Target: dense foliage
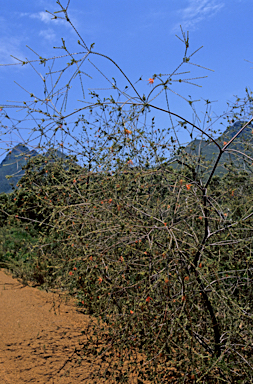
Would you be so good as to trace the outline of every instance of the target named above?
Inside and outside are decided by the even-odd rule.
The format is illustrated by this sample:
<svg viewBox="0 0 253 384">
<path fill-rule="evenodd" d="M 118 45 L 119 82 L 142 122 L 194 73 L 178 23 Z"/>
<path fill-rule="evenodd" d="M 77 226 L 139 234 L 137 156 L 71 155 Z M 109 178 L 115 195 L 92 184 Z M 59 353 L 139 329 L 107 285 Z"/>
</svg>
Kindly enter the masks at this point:
<svg viewBox="0 0 253 384">
<path fill-rule="evenodd" d="M 155 375 L 157 381 L 174 376 L 179 378 L 183 372 L 213 382 L 218 374 L 225 379 L 251 378 L 251 368 L 241 363 L 241 357 L 249 362 L 252 354 L 252 254 L 252 218 L 246 219 L 252 209 L 252 196 L 253 178 L 247 173 L 230 173 L 222 178 L 215 177 L 207 190 L 210 203 L 206 211 L 203 203 L 201 190 L 197 182 L 192 180 L 189 171 L 182 172 L 167 166 L 140 171 L 128 166 L 111 175 L 101 173 L 90 175 L 87 170 L 65 167 L 61 161 L 42 166 L 40 160 L 46 163 L 43 157 L 27 165 L 26 174 L 21 180 L 19 189 L 8 196 L 2 195 L 2 209 L 7 215 L 1 220 L 4 225 L 1 259 L 18 276 L 50 289 L 57 288 L 66 289 L 77 298 L 83 312 L 101 318 L 109 328 L 114 347 L 124 356 L 131 347 L 141 350 L 157 369 Z M 205 216 L 208 217 L 210 234 L 207 242 L 202 245 L 205 234 Z M 220 343 L 216 344 L 215 327 L 219 327 Z"/>
</svg>

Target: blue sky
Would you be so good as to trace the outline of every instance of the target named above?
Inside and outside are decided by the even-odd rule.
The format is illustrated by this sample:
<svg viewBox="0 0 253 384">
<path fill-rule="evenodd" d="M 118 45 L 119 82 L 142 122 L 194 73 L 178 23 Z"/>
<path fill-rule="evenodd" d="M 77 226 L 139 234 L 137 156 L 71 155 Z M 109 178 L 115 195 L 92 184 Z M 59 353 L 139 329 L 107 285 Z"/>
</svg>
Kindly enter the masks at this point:
<svg viewBox="0 0 253 384">
<path fill-rule="evenodd" d="M 184 31 L 189 31 L 190 41 L 189 54 L 203 46 L 196 54 L 192 56 L 190 62 L 214 70 L 210 71 L 189 64 L 183 69 L 192 71 L 189 77 L 209 77 L 193 81 L 201 87 L 185 84 L 173 83 L 171 87 L 174 92 L 178 93 L 187 99 L 201 100 L 194 104 L 199 116 L 203 116 L 205 109 L 203 100 L 215 101 L 212 108 L 214 115 L 220 115 L 226 110 L 228 101 L 234 101 L 233 94 L 243 98 L 245 94 L 245 86 L 252 90 L 253 60 L 253 31 L 252 27 L 253 11 L 253 2 L 249 0 L 133 0 L 122 1 L 113 0 L 101 1 L 70 0 L 69 9 L 70 18 L 87 45 L 95 43 L 94 50 L 109 56 L 122 68 L 133 83 L 142 78 L 135 86 L 141 94 L 149 92 L 152 88 L 148 83 L 148 79 L 156 73 L 170 74 L 182 60 L 184 53 L 184 45 L 175 35 L 181 37 L 180 24 Z M 53 12 L 60 9 L 54 0 L 39 0 L 35 1 L 9 0 L 1 4 L 0 29 L 0 64 L 18 63 L 10 54 L 22 60 L 34 60 L 36 56 L 26 45 L 30 47 L 42 57 L 51 57 L 62 54 L 61 50 L 54 50 L 53 46 L 60 46 L 62 36 L 70 52 L 79 52 L 80 48 L 77 43 L 78 37 L 68 23 L 63 20 L 53 20 L 45 10 Z M 15 81 L 30 92 L 43 98 L 43 88 L 39 77 L 30 66 L 11 65 L 13 66 L 0 66 L 0 85 L 1 89 L 0 106 L 8 104 L 8 100 L 13 102 L 29 100 L 29 95 L 13 81 Z M 86 98 L 88 94 L 87 88 L 109 87 L 103 76 L 90 65 L 86 72 L 94 78 L 84 77 L 84 85 Z M 124 80 L 117 69 L 104 59 L 92 56 L 92 61 L 111 80 L 114 76 L 120 84 L 125 85 Z M 185 101 L 174 93 L 170 92 L 170 110 L 192 120 L 192 112 Z M 69 101 L 69 111 L 80 106 L 82 95 L 80 85 L 76 82 L 74 95 Z M 10 137 L 0 136 L 0 151 L 5 148 Z M 158 115 L 158 124 L 166 125 L 167 117 Z M 7 111 L 12 116 L 19 118 L 15 108 Z M 156 105 L 163 106 L 164 101 L 158 97 L 155 101 Z M 11 138 L 16 145 L 25 136 Z M 110 92 L 105 90 L 101 95 L 108 96 Z M 36 70 L 43 71 L 43 66 L 39 65 Z M 63 5 L 67 4 L 68 0 L 62 0 Z"/>
</svg>

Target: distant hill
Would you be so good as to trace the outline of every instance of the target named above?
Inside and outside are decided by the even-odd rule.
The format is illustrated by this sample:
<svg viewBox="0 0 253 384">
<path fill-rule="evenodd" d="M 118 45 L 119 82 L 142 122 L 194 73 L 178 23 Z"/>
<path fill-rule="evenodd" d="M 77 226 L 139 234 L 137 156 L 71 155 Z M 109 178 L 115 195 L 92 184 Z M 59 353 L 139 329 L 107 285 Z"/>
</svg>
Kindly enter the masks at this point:
<svg viewBox="0 0 253 384">
<path fill-rule="evenodd" d="M 205 169 L 201 169 L 207 174 L 209 173 L 215 162 L 219 153 L 218 147 L 210 140 L 205 140 L 195 139 L 185 147 L 181 147 L 174 159 L 180 160 L 187 164 L 194 165 L 195 168 L 204 161 L 198 162 L 200 156 L 202 160 L 205 160 Z M 231 144 L 228 149 L 239 151 L 253 158 L 253 125 L 248 125 L 243 131 Z M 231 163 L 239 169 L 244 169 L 245 167 L 244 157 L 243 156 L 231 151 L 223 154 L 220 161 L 219 165 L 216 170 L 215 174 L 221 176 L 228 172 Z M 246 122 L 242 121 L 238 121 L 226 129 L 224 133 L 218 138 L 215 140 L 222 147 L 233 137 Z"/>
<path fill-rule="evenodd" d="M 34 150 L 30 151 L 27 147 L 22 144 L 18 144 L 18 145 L 14 147 L 11 151 L 9 151 L 7 155 L 1 163 L 0 166 L 0 193 L 10 193 L 12 190 L 12 186 L 15 187 L 19 180 L 24 174 L 22 167 L 26 164 L 30 157 L 33 157 L 39 154 Z M 11 178 L 7 180 L 6 176 L 14 176 Z"/>
<path fill-rule="evenodd" d="M 39 155 L 37 151 L 33 150 L 29 150 L 26 146 L 22 144 L 18 144 L 9 152 L 0 165 L 0 193 L 10 193 L 16 186 L 21 177 L 24 175 L 24 170 L 21 168 L 24 167 L 30 158 Z M 61 158 L 69 158 L 64 153 L 56 149 L 50 149 L 43 155 L 51 161 Z M 11 178 L 7 178 L 7 176 L 11 176 Z"/>
</svg>

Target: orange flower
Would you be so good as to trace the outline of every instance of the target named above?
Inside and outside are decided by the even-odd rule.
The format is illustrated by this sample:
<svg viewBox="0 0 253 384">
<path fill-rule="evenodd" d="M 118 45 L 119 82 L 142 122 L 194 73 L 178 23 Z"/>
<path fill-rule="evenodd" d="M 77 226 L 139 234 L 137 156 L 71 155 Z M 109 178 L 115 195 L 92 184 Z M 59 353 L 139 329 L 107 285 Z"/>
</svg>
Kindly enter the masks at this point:
<svg viewBox="0 0 253 384">
<path fill-rule="evenodd" d="M 223 143 L 224 147 L 227 143 L 225 140 Z"/>
<path fill-rule="evenodd" d="M 133 162 L 134 161 L 130 160 L 126 163 L 129 164 L 133 164 Z"/>
<path fill-rule="evenodd" d="M 187 191 L 188 189 L 189 191 L 192 185 L 190 184 L 186 184 Z"/>
<path fill-rule="evenodd" d="M 124 128 L 124 133 L 127 135 L 131 134 L 133 132 L 131 130 L 125 129 Z"/>
<path fill-rule="evenodd" d="M 183 279 L 186 281 L 190 280 L 189 279 L 189 276 L 187 276 Z"/>
<path fill-rule="evenodd" d="M 120 258 L 121 263 L 122 262 L 124 261 L 124 257 L 122 255 Z"/>
<path fill-rule="evenodd" d="M 101 284 L 103 279 L 100 277 L 98 278 L 99 284 Z"/>
<path fill-rule="evenodd" d="M 167 223 L 164 223 L 164 226 L 167 226 Z"/>
<path fill-rule="evenodd" d="M 234 196 L 234 191 L 233 189 L 231 195 Z"/>
<path fill-rule="evenodd" d="M 186 296 L 182 296 L 182 301 L 185 301 L 186 300 Z"/>
<path fill-rule="evenodd" d="M 84 306 L 84 301 L 82 301 L 81 302 Z"/>
<path fill-rule="evenodd" d="M 75 180 L 74 178 L 73 183 L 76 183 L 76 179 Z"/>
<path fill-rule="evenodd" d="M 69 274 L 71 276 L 74 274 L 72 273 L 74 272 L 70 271 Z"/>
<path fill-rule="evenodd" d="M 112 201 L 112 199 L 109 199 L 109 203 L 113 202 Z"/>
<path fill-rule="evenodd" d="M 146 302 L 148 302 L 153 299 L 149 296 L 146 298 Z"/>
<path fill-rule="evenodd" d="M 201 221 L 203 217 L 201 216 L 199 216 L 199 218 Z"/>
<path fill-rule="evenodd" d="M 75 271 L 78 269 L 75 267 L 72 269 Z"/>
<path fill-rule="evenodd" d="M 131 310 L 130 309 L 130 314 L 133 314 L 135 312 Z"/>
<path fill-rule="evenodd" d="M 154 79 L 153 78 L 149 78 L 148 80 L 149 84 L 153 84 L 154 83 Z"/>
<path fill-rule="evenodd" d="M 166 285 L 167 284 L 169 283 L 169 279 L 167 277 L 165 280 Z"/>
<path fill-rule="evenodd" d="M 91 256 L 89 258 L 91 262 L 93 259 L 93 257 Z"/>
</svg>

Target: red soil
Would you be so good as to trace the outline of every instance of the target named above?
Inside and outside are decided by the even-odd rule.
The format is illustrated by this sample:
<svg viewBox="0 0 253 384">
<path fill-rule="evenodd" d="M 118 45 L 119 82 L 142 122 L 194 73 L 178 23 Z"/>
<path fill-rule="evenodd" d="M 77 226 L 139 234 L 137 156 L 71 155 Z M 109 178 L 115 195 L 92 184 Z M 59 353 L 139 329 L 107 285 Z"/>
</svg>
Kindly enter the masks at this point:
<svg viewBox="0 0 253 384">
<path fill-rule="evenodd" d="M 31 287 L 25 286 L 17 280 L 6 274 L 4 270 L 0 270 L 0 384 L 9 384 L 38 383 L 48 384 L 95 383 L 88 378 L 91 367 L 89 362 L 80 359 L 78 364 L 78 353 L 75 352 L 75 347 L 80 352 L 89 332 L 90 317 L 78 313 L 73 303 L 62 303 L 59 307 L 59 295 L 39 290 Z"/>
</svg>

